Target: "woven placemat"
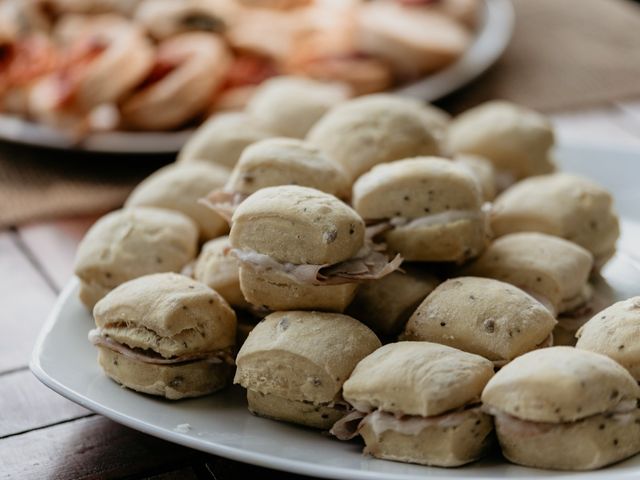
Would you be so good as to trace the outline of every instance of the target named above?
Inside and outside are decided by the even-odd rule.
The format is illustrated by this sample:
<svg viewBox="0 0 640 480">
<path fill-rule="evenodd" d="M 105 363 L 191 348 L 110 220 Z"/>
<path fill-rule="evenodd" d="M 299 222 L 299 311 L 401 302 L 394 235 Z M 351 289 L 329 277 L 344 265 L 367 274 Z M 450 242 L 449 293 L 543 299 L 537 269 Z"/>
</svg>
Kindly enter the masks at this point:
<svg viewBox="0 0 640 480">
<path fill-rule="evenodd" d="M 628 0 L 513 0 L 516 13 L 516 23 L 512 40 L 502 58 L 483 76 L 439 103 L 450 112 L 457 113 L 487 100 L 499 98 L 519 103 L 541 111 L 578 109 L 627 98 L 640 96 L 640 5 Z"/>
<path fill-rule="evenodd" d="M 440 102 L 443 107 L 455 113 L 492 98 L 507 99 L 544 111 L 587 107 L 640 95 L 640 7 L 628 0 L 514 0 L 517 15 L 514 37 L 504 56 L 484 75 L 463 89 Z M 0 144 L 0 228 L 40 219 L 102 212 L 119 207 L 136 183 L 168 160 L 154 157 L 113 157 L 51 151 Z"/>
<path fill-rule="evenodd" d="M 136 184 L 172 158 L 152 156 L 140 157 L 89 155 L 76 152 L 67 152 L 27 147 L 0 142 L 0 228 L 22 224 L 29 221 L 68 216 L 102 213 L 119 207 Z"/>
</svg>

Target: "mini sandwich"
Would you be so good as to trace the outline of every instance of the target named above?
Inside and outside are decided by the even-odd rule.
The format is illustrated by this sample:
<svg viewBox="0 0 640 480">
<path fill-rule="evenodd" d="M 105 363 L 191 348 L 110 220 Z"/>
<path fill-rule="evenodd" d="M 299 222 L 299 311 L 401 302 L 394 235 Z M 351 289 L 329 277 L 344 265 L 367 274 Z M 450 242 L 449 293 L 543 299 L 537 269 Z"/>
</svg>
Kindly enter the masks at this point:
<svg viewBox="0 0 640 480">
<path fill-rule="evenodd" d="M 358 362 L 380 346 L 380 342 L 372 331 L 356 320 L 345 315 L 315 312 L 290 311 L 274 313 L 268 316 L 252 330 L 239 352 L 236 360 L 237 368 L 234 382 L 246 388 L 249 410 L 256 415 L 327 430 L 348 412 L 341 395 L 342 386 Z"/>
<path fill-rule="evenodd" d="M 227 385 L 233 369 L 232 350 L 235 344 L 236 322 L 235 314 L 221 296 L 207 286 L 182 275 L 171 273 L 161 273 L 138 278 L 122 284 L 96 304 L 94 312 L 97 329 L 90 332 L 89 339 L 99 350 L 98 360 L 107 375 L 120 384 L 136 391 L 173 399 L 200 396 L 216 391 Z"/>
<path fill-rule="evenodd" d="M 640 295 L 616 303 L 597 314 L 583 326 L 577 333 L 577 348 L 596 352 L 607 356 L 618 362 L 629 371 L 636 381 L 640 382 Z"/>
<path fill-rule="evenodd" d="M 254 143 L 244 150 L 224 188 L 214 190 L 205 200 L 206 204 L 229 219 L 239 204 L 251 194 L 263 188 L 282 185 L 296 185 L 314 188 L 347 200 L 351 193 L 351 185 L 347 175 L 340 165 L 332 161 L 318 148 L 301 140 L 285 138 L 271 138 Z"/>
<path fill-rule="evenodd" d="M 161 40 L 190 31 L 202 31 L 214 33 L 223 33 L 228 24 L 232 23 L 240 12 L 235 2 L 219 1 L 184 0 L 177 2 L 171 0 L 140 0 L 126 3 L 139 4 L 135 10 L 134 21 L 144 28 L 153 38 Z M 114 1 L 106 1 L 108 5 Z"/>
<path fill-rule="evenodd" d="M 631 375 L 621 366 L 606 356 L 570 347 L 553 347 L 526 353 L 501 369 L 488 383 L 482 395 L 483 409 L 493 415 L 497 434 L 504 456 L 511 462 L 532 467 L 561 470 L 593 470 L 621 460 L 640 452 L 640 410 L 637 403 L 640 397 L 640 388 Z"/>
<path fill-rule="evenodd" d="M 398 268 L 402 260 L 398 255 L 390 264 L 385 255 L 365 244 L 365 223 L 354 210 L 333 196 L 311 188 L 296 186 L 280 186 L 262 189 L 253 194 L 240 204 L 233 215 L 230 239 L 234 255 L 240 260 L 240 283 L 242 292 L 248 303 L 270 310 L 312 310 L 343 311 L 352 300 L 359 281 L 380 279 Z"/>
<path fill-rule="evenodd" d="M 454 157 L 453 162 L 467 168 L 477 181 L 479 185 L 484 201 L 489 202 L 495 199 L 497 192 L 497 185 L 496 172 L 492 163 L 485 158 L 477 155 L 467 154 L 459 154 Z"/>
<path fill-rule="evenodd" d="M 487 359 L 442 345 L 426 342 L 399 342 L 383 346 L 361 361 L 343 386 L 343 398 L 357 410 L 346 416 L 330 431 L 341 439 L 348 439 L 358 434 L 362 436 L 366 445 L 365 452 L 375 457 L 390 460 L 444 467 L 460 466 L 478 459 L 484 455 L 493 443 L 493 426 L 491 417 L 481 411 L 479 400 L 482 390 L 494 373 L 492 363 Z"/>
<path fill-rule="evenodd" d="M 506 235 L 495 240 L 480 257 L 463 270 L 465 275 L 492 278 L 515 285 L 531 295 L 546 306 L 555 315 L 562 313 L 567 314 L 577 314 L 586 307 L 593 294 L 593 290 L 588 282 L 593 263 L 593 257 L 588 251 L 576 244 L 560 238 L 540 233 L 525 232 Z"/>
<path fill-rule="evenodd" d="M 520 231 L 537 231 L 565 238 L 584 247 L 593 254 L 596 267 L 602 267 L 615 252 L 615 245 L 620 233 L 618 218 L 612 207 L 613 200 L 609 192 L 586 178 L 564 173 L 557 173 L 527 179 L 514 185 L 499 196 L 494 203 L 491 215 L 491 224 L 494 234 L 498 236 Z"/>
<path fill-rule="evenodd" d="M 478 255 L 485 247 L 488 240 L 487 220 L 482 208 L 483 203 L 478 184 L 468 170 L 448 160 L 434 157 L 419 157 L 379 165 L 360 177 L 353 186 L 353 206 L 369 225 L 381 232 L 379 236 L 391 251 L 399 253 L 408 261 L 462 262 Z"/>
<path fill-rule="evenodd" d="M 472 277 L 460 277 L 443 282 L 426 298 L 409 319 L 401 339 L 432 342 L 446 345 L 487 358 L 497 366 L 502 366 L 516 357 L 534 349 L 552 345 L 552 334 L 556 321 L 547 308 L 528 294 L 516 287 L 493 279 Z"/>
<path fill-rule="evenodd" d="M 554 144 L 554 135 L 550 121 L 539 113 L 505 101 L 491 101 L 468 110 L 452 120 L 448 133 L 448 148 L 453 154 L 467 153 L 482 156 L 492 161 L 497 171 L 502 174 L 501 185 L 504 188 L 513 182 L 529 176 L 551 173 L 555 169 L 551 156 L 551 150 Z"/>
<path fill-rule="evenodd" d="M 389 337 L 396 336 L 403 328 L 409 318 L 423 299 L 433 291 L 440 282 L 437 277 L 425 271 L 418 266 L 403 264 L 402 271 L 395 271 L 379 280 L 363 283 L 358 289 L 354 299 L 347 309 L 348 314 L 368 325 L 378 336 Z"/>
<path fill-rule="evenodd" d="M 157 171 L 138 185 L 129 196 L 126 202 L 125 206 L 148 206 L 164 208 L 181 212 L 188 216 L 198 225 L 201 239 L 205 240 L 217 237 L 224 234 L 228 231 L 228 225 L 224 218 L 218 215 L 212 215 L 209 209 L 197 201 L 214 189 L 220 188 L 228 181 L 229 173 L 227 169 L 202 163 L 182 165 L 172 164 Z"/>
<path fill-rule="evenodd" d="M 439 147 L 435 133 L 430 128 L 414 103 L 402 98 L 389 95 L 369 95 L 350 100 L 333 108 L 313 126 L 307 137 L 309 141 L 327 153 L 329 157 L 341 164 L 353 180 L 378 164 L 421 155 L 435 155 L 439 153 Z"/>
<path fill-rule="evenodd" d="M 188 140 L 180 151 L 177 161 L 182 164 L 200 162 L 211 163 L 232 169 L 235 165 L 244 149 L 249 145 L 258 141 L 275 136 L 275 134 L 255 125 L 253 121 L 244 113 L 233 112 L 229 113 L 216 114 L 200 126 Z"/>
<path fill-rule="evenodd" d="M 246 112 L 257 125 L 280 136 L 295 138 L 304 138 L 313 125 L 332 107 L 341 103 L 350 97 L 350 91 L 346 85 L 339 83 L 327 83 L 301 77 L 294 77 L 280 76 L 266 81 L 259 86 L 247 105 Z"/>
<path fill-rule="evenodd" d="M 394 1 L 365 2 L 360 9 L 356 34 L 357 49 L 367 54 L 386 60 L 402 78 L 411 78 L 440 69 L 453 61 L 464 53 L 471 41 L 470 32 L 454 19 L 441 12 L 426 8 L 417 2 L 407 2 L 401 3 Z"/>
<path fill-rule="evenodd" d="M 205 284 L 220 294 L 232 307 L 246 309 L 249 305 L 244 298 L 240 289 L 239 272 L 239 263 L 236 257 L 231 254 L 231 246 L 228 235 L 210 241 L 204 244 L 194 266 L 193 275 L 196 280 Z"/>
<path fill-rule="evenodd" d="M 179 212 L 151 207 L 133 207 L 127 209 L 114 211 L 99 219 L 90 229 L 80 243 L 76 255 L 74 271 L 80 280 L 80 300 L 90 309 L 112 289 L 127 281 L 147 274 L 172 271 L 179 271 L 196 256 L 198 229 L 191 219 Z"/>
</svg>

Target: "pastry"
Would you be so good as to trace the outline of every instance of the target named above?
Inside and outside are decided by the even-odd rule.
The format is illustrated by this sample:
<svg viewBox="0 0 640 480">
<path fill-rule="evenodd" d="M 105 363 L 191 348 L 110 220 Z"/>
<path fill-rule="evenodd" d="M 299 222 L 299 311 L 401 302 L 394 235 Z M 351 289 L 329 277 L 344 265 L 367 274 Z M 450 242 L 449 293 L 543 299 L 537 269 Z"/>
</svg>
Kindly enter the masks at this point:
<svg viewBox="0 0 640 480">
<path fill-rule="evenodd" d="M 188 216 L 198 225 L 201 240 L 206 240 L 218 237 L 228 232 L 228 225 L 225 219 L 217 215 L 212 215 L 208 208 L 197 201 L 213 190 L 222 187 L 228 179 L 230 173 L 224 168 L 202 163 L 195 164 L 172 164 L 159 170 L 144 180 L 135 188 L 126 201 L 125 206 L 148 206 L 164 208 L 181 212 Z"/>
<path fill-rule="evenodd" d="M 176 128 L 195 117 L 206 109 L 215 90 L 223 85 L 231 59 L 231 54 L 222 39 L 215 35 L 202 32 L 190 32 L 174 36 L 160 43 L 157 49 L 154 68 L 149 76 L 121 105 L 120 111 L 124 125 L 132 129 L 165 130 Z"/>
<path fill-rule="evenodd" d="M 585 306 L 592 296 L 592 289 L 588 282 L 593 263 L 593 257 L 588 251 L 576 244 L 560 238 L 535 232 L 524 232 L 506 235 L 495 240 L 480 257 L 462 270 L 465 275 L 493 278 L 519 287 L 539 300 L 555 314 L 575 311 Z"/>
<path fill-rule="evenodd" d="M 542 115 L 532 110 L 509 102 L 496 100 L 484 103 L 465 112 L 455 118 L 451 123 L 448 132 L 448 148 L 453 154 L 466 153 L 480 155 L 492 161 L 495 167 L 502 175 L 501 183 L 503 188 L 516 181 L 529 176 L 551 173 L 555 168 L 549 152 L 554 144 L 554 134 L 550 121 Z"/>
<path fill-rule="evenodd" d="M 178 163 L 189 163 L 202 162 L 211 163 L 232 169 L 240 157 L 241 153 L 248 145 L 275 135 L 255 125 L 245 113 L 229 112 L 213 116 L 198 128 L 185 144 L 178 156 Z"/>
<path fill-rule="evenodd" d="M 606 356 L 570 347 L 552 347 L 527 353 L 505 366 L 490 380 L 482 394 L 483 409 L 494 416 L 496 430 L 503 454 L 511 462 L 532 467 L 559 470 L 590 470 L 599 468 L 631 456 L 640 451 L 640 410 L 637 405 L 640 389 L 631 375 L 621 366 Z"/>
<path fill-rule="evenodd" d="M 595 183 L 585 178 L 566 173 L 556 173 L 526 179 L 514 185 L 502 193 L 494 202 L 491 214 L 491 226 L 495 235 L 499 236 L 518 231 L 536 231 L 565 238 L 584 247 L 593 254 L 596 267 L 601 268 L 615 253 L 615 245 L 620 233 L 618 218 L 612 206 L 613 200 L 611 194 Z"/>
<path fill-rule="evenodd" d="M 249 410 L 257 415 L 326 430 L 345 414 L 347 405 L 341 400 L 342 385 L 359 361 L 380 346 L 380 342 L 372 331 L 356 320 L 345 315 L 315 312 L 289 311 L 272 313 L 257 325 L 249 334 L 237 356 L 237 369 L 234 382 L 246 388 Z"/>
<path fill-rule="evenodd" d="M 97 329 L 91 331 L 89 338 L 99 351 L 98 361 L 105 373 L 115 381 L 131 389 L 144 393 L 175 399 L 205 395 L 225 387 L 231 378 L 233 363 L 231 355 L 235 342 L 236 324 L 235 314 L 221 296 L 205 285 L 176 273 L 161 273 L 145 276 L 123 283 L 108 294 L 95 305 L 94 313 Z"/>
<path fill-rule="evenodd" d="M 342 165 L 353 180 L 378 164 L 415 156 L 438 154 L 439 150 L 436 135 L 428 126 L 413 102 L 387 95 L 370 95 L 347 101 L 333 108 L 314 125 L 307 137 L 309 141 L 326 152 L 328 156 Z"/>
<path fill-rule="evenodd" d="M 80 243 L 76 255 L 74 271 L 80 280 L 80 300 L 89 308 L 93 308 L 96 302 L 107 294 L 110 290 L 127 281 L 144 275 L 161 272 L 179 271 L 196 256 L 198 230 L 193 221 L 181 213 L 163 209 L 148 207 L 133 207 L 112 212 L 99 219 L 89 230 Z"/>
<path fill-rule="evenodd" d="M 468 277 L 459 277 L 448 280 L 440 285 L 423 301 L 410 318 L 401 337 L 404 340 L 425 341 L 443 344 L 471 353 L 483 356 L 500 366 L 533 349 L 552 345 L 552 334 L 556 321 L 548 309 L 532 297 L 518 288 L 506 283 L 488 278 Z"/>
<path fill-rule="evenodd" d="M 369 225 L 374 225 L 382 231 L 379 236 L 391 251 L 399 253 L 408 261 L 462 262 L 476 256 L 484 249 L 488 239 L 487 219 L 482 209 L 482 200 L 478 183 L 466 169 L 448 160 L 434 157 L 419 157 L 378 165 L 360 177 L 353 186 L 353 206 Z"/>
<path fill-rule="evenodd" d="M 418 265 L 402 264 L 402 271 L 396 271 L 378 280 L 363 283 L 358 289 L 354 299 L 347 309 L 348 314 L 358 319 L 367 325 L 380 336 L 388 337 L 395 336 L 400 332 L 411 315 L 426 296 L 432 292 L 440 282 L 436 276 L 422 269 Z"/>
<path fill-rule="evenodd" d="M 381 278 L 398 268 L 401 258 L 396 258 L 389 264 L 386 255 L 366 247 L 364 222 L 354 210 L 333 196 L 308 187 L 292 186 L 280 186 L 261 189 L 242 202 L 233 214 L 230 238 L 234 253 L 240 261 L 240 284 L 244 296 L 249 303 L 270 310 L 312 310 L 343 311 L 353 298 L 359 281 Z"/>
<path fill-rule="evenodd" d="M 579 329 L 576 335 L 578 339 L 576 346 L 577 348 L 596 352 L 608 356 L 627 369 L 636 380 L 640 382 L 640 295 L 617 303 L 601 311 Z"/>
<path fill-rule="evenodd" d="M 442 345 L 426 342 L 401 342 L 385 345 L 360 361 L 343 387 L 343 396 L 357 411 L 333 426 L 332 433 L 343 439 L 356 434 L 362 436 L 366 445 L 364 452 L 377 458 L 442 467 L 453 467 L 466 464 L 482 457 L 492 445 L 493 426 L 490 417 L 479 409 L 479 397 L 486 383 L 493 375 L 493 365 L 489 360 Z M 360 419 L 355 432 L 349 428 Z"/>
<path fill-rule="evenodd" d="M 343 84 L 337 83 L 328 83 L 300 77 L 279 76 L 265 81 L 258 88 L 247 105 L 246 112 L 257 125 L 280 136 L 302 139 L 317 121 L 331 108 L 347 99 L 350 95 L 349 88 Z"/>
</svg>

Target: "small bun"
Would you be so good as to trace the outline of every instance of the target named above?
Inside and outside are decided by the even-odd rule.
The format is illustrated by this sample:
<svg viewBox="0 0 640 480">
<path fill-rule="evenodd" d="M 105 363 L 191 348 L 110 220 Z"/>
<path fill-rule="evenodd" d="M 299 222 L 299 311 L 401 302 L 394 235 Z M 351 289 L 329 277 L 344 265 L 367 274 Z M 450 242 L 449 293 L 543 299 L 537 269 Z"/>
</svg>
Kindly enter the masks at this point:
<svg viewBox="0 0 640 480">
<path fill-rule="evenodd" d="M 159 170 L 144 180 L 135 188 L 126 201 L 126 206 L 149 206 L 169 209 L 178 211 L 188 216 L 198 225 L 201 238 L 205 240 L 217 237 L 228 231 L 228 224 L 223 218 L 206 207 L 199 204 L 198 200 L 213 190 L 220 188 L 226 183 L 229 177 L 228 169 L 202 163 L 182 165 L 172 164 Z"/>
<path fill-rule="evenodd" d="M 310 402 L 292 400 L 285 397 L 270 394 L 266 394 L 252 390 L 247 390 L 247 401 L 249 410 L 254 414 L 263 417 L 302 425 L 323 430 L 328 430 L 339 420 L 345 415 L 345 409 L 343 405 L 338 406 L 333 404 L 314 404 Z"/>
<path fill-rule="evenodd" d="M 240 204 L 233 216 L 230 240 L 234 248 L 253 250 L 262 254 L 270 256 L 278 261 L 299 264 L 331 264 L 340 262 L 353 256 L 364 246 L 364 222 L 355 211 L 335 197 L 311 188 L 295 186 L 280 186 L 262 189 L 253 194 Z"/>
<path fill-rule="evenodd" d="M 107 348 L 99 347 L 98 360 L 106 375 L 118 383 L 138 392 L 165 397 L 170 400 L 203 396 L 220 390 L 229 384 L 232 372 L 232 368 L 224 362 L 212 362 L 208 359 L 172 365 L 159 365 L 140 362 L 120 353 Z"/>
<path fill-rule="evenodd" d="M 193 275 L 195 279 L 207 285 L 218 293 L 232 306 L 239 308 L 245 308 L 249 306 L 242 293 L 240 288 L 239 271 L 239 261 L 230 253 L 231 247 L 229 237 L 225 236 L 209 241 L 203 245 L 199 256 L 195 264 Z"/>
<path fill-rule="evenodd" d="M 385 345 L 369 355 L 359 363 L 343 387 L 343 397 L 359 410 L 367 412 L 376 409 L 401 415 L 417 415 L 425 417 L 433 416 L 458 408 L 478 399 L 486 383 L 493 375 L 493 364 L 487 359 L 446 346 L 427 342 L 400 342 Z"/>
<path fill-rule="evenodd" d="M 551 347 L 530 352 L 518 357 L 500 370 L 488 383 L 482 395 L 483 406 L 493 412 L 501 412 L 523 420 L 556 423 L 576 421 L 594 415 L 615 411 L 618 406 L 627 403 L 635 403 L 640 396 L 640 387 L 630 374 L 621 366 L 606 356 L 570 347 Z"/>
<path fill-rule="evenodd" d="M 640 382 L 640 295 L 617 303 L 600 312 L 579 329 L 576 336 L 578 339 L 576 347 L 606 355 L 619 363 L 626 368 L 636 380 Z"/>
<path fill-rule="evenodd" d="M 494 235 L 499 236 L 520 231 L 536 231 L 568 239 L 584 247 L 593 254 L 597 266 L 601 266 L 615 253 L 615 244 L 620 232 L 617 216 L 612 209 L 612 198 L 609 192 L 591 181 L 581 177 L 564 173 L 557 173 L 526 179 L 514 185 L 501 194 L 494 203 L 491 216 L 491 224 Z"/>
<path fill-rule="evenodd" d="M 254 122 L 261 127 L 278 135 L 295 138 L 304 138 L 313 125 L 332 107 L 346 100 L 350 95 L 349 87 L 339 83 L 327 83 L 301 77 L 278 76 L 262 83 L 257 90 L 247 105 L 247 112 Z"/>
<path fill-rule="evenodd" d="M 440 282 L 437 277 L 415 266 L 402 264 L 402 271 L 396 271 L 378 280 L 363 283 L 358 287 L 355 298 L 349 306 L 347 313 L 360 320 L 374 330 L 377 334 L 386 336 L 397 335 L 420 302 L 435 289 Z"/>
<path fill-rule="evenodd" d="M 238 383 L 249 390 L 284 397 L 291 400 L 319 403 L 332 402 L 338 398 L 343 383 L 360 360 L 380 346 L 380 342 L 372 331 L 356 320 L 345 315 L 315 312 L 289 311 L 270 314 L 252 330 L 237 356 L 237 370 L 234 383 Z"/>
<path fill-rule="evenodd" d="M 489 202 L 495 198 L 497 193 L 497 181 L 495 168 L 489 160 L 481 156 L 469 154 L 459 154 L 454 157 L 453 162 L 464 167 L 469 171 L 479 184 L 483 200 Z"/>
<path fill-rule="evenodd" d="M 332 161 L 319 149 L 304 141 L 288 138 L 273 138 L 254 143 L 245 149 L 234 169 L 225 187 L 225 191 L 249 195 L 263 188 L 281 185 L 296 185 L 314 188 L 336 196 L 345 199 L 350 197 L 350 183 L 346 174 L 340 165 Z"/>
<path fill-rule="evenodd" d="M 148 274 L 170 271 L 180 271 L 196 254 L 198 231 L 193 221 L 181 213 L 169 210 L 149 207 L 134 207 L 112 212 L 99 219 L 90 229 L 80 243 L 76 255 L 74 271 L 81 281 L 80 298 L 87 307 L 92 308 L 96 302 L 112 289 L 124 282 Z"/>
<path fill-rule="evenodd" d="M 386 419 L 390 427 L 396 422 L 400 424 L 406 422 L 408 426 L 412 421 L 425 426 L 420 430 L 409 427 L 413 431 L 406 433 L 368 421 L 368 416 L 358 430 L 366 443 L 365 453 L 382 459 L 442 467 L 457 467 L 474 461 L 485 455 L 494 444 L 493 425 L 492 418 L 475 407 L 433 418 L 408 417 L 398 420 L 391 414 L 378 411 L 372 414 Z"/>
<path fill-rule="evenodd" d="M 640 451 L 640 408 L 629 412 L 598 414 L 573 422 L 555 424 L 526 422 L 507 415 L 498 415 L 494 420 L 503 455 L 511 462 L 536 468 L 559 470 L 594 470 L 619 461 L 636 454 Z"/>
<path fill-rule="evenodd" d="M 188 140 L 180 151 L 177 162 L 181 164 L 203 162 L 218 165 L 232 169 L 237 162 L 243 150 L 249 145 L 259 141 L 276 135 L 256 125 L 245 113 L 228 113 L 216 114 L 200 126 Z"/>
<path fill-rule="evenodd" d="M 478 184 L 466 169 L 446 159 L 435 157 L 418 157 L 375 166 L 372 170 L 361 176 L 355 183 L 353 189 L 353 206 L 364 219 L 380 219 L 396 217 L 416 218 L 452 210 L 479 210 L 482 204 Z"/>
<path fill-rule="evenodd" d="M 523 232 L 506 235 L 497 239 L 487 247 L 481 256 L 462 271 L 467 275 L 492 278 L 512 284 L 524 290 L 546 304 L 556 312 L 560 313 L 574 309 L 584 304 L 590 297 L 591 291 L 587 284 L 593 264 L 593 257 L 587 250 L 569 241 L 545 234 L 530 232 Z"/>
<path fill-rule="evenodd" d="M 224 299 L 209 287 L 185 276 L 173 273 L 161 273 L 141 277 L 124 283 L 112 291 L 96 304 L 93 312 L 97 325 L 106 336 L 129 347 L 155 351 L 166 358 L 199 352 L 208 352 L 233 347 L 235 340 L 236 316 Z"/>
<path fill-rule="evenodd" d="M 451 123 L 448 132 L 448 147 L 453 154 L 466 153 L 480 155 L 492 161 L 496 169 L 506 172 L 516 180 L 531 176 L 549 173 L 555 169 L 550 157 L 550 151 L 554 143 L 554 136 L 551 124 L 547 118 L 532 110 L 504 101 L 490 101 L 468 110 L 454 119 Z"/>
<path fill-rule="evenodd" d="M 342 313 L 351 302 L 358 288 L 358 283 L 348 283 L 332 285 L 315 285 L 299 283 L 283 272 L 273 270 L 257 273 L 249 267 L 240 266 L 240 285 L 243 296 L 248 302 L 256 307 L 272 311 L 291 310 L 318 310 Z"/>
<path fill-rule="evenodd" d="M 426 298 L 409 319 L 402 337 L 407 340 L 427 341 L 443 344 L 499 362 L 509 361 L 519 355 L 536 348 L 548 340 L 556 322 L 553 316 L 543 305 L 521 290 L 509 284 L 486 278 L 460 277 L 443 282 Z"/>
<path fill-rule="evenodd" d="M 435 137 L 414 105 L 410 104 L 405 100 L 387 95 L 369 95 L 345 102 L 329 111 L 311 130 L 308 135 L 308 140 L 326 152 L 331 158 L 340 163 L 354 180 L 377 164 L 420 155 L 431 155 L 438 154 L 439 148 Z"/>
<path fill-rule="evenodd" d="M 384 234 L 384 240 L 391 251 L 399 253 L 408 261 L 463 261 L 476 255 L 484 249 L 487 239 L 486 218 L 482 209 L 482 200 L 478 184 L 467 169 L 448 160 L 434 157 L 419 157 L 376 166 L 357 180 L 353 188 L 353 206 L 365 220 L 391 220 L 392 228 Z"/>
</svg>

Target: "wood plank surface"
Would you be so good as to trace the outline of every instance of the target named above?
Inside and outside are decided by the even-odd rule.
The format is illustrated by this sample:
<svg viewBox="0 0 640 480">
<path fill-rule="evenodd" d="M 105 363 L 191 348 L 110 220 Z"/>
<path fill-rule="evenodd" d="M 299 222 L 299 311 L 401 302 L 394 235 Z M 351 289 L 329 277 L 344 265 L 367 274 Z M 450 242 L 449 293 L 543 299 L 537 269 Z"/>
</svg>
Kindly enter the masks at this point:
<svg viewBox="0 0 640 480">
<path fill-rule="evenodd" d="M 129 476 L 140 476 L 146 472 L 153 471 L 158 473 L 175 470 L 188 465 L 193 460 L 202 455 L 198 452 L 166 442 L 130 429 L 99 416 L 93 416 L 7 438 L 0 441 L 0 479 L 111 479 Z"/>
<path fill-rule="evenodd" d="M 91 415 L 89 411 L 57 394 L 45 386 L 28 370 L 21 370 L 0 376 L 0 400 L 0 440 L 4 437 L 44 427 L 84 416 Z"/>
<path fill-rule="evenodd" d="M 17 244 L 14 231 L 0 232 L 0 288 L 2 303 L 2 309 L 0 313 L 0 320 L 3 330 L 0 340 L 0 373 L 20 368 L 27 367 L 35 339 L 55 300 L 55 293 L 20 249 Z"/>
<path fill-rule="evenodd" d="M 55 220 L 30 224 L 21 227 L 18 232 L 19 237 L 30 253 L 35 261 L 42 269 L 44 273 L 51 281 L 59 292 L 73 274 L 73 266 L 77 245 L 91 225 L 96 221 L 96 216 L 83 217 Z"/>
</svg>

